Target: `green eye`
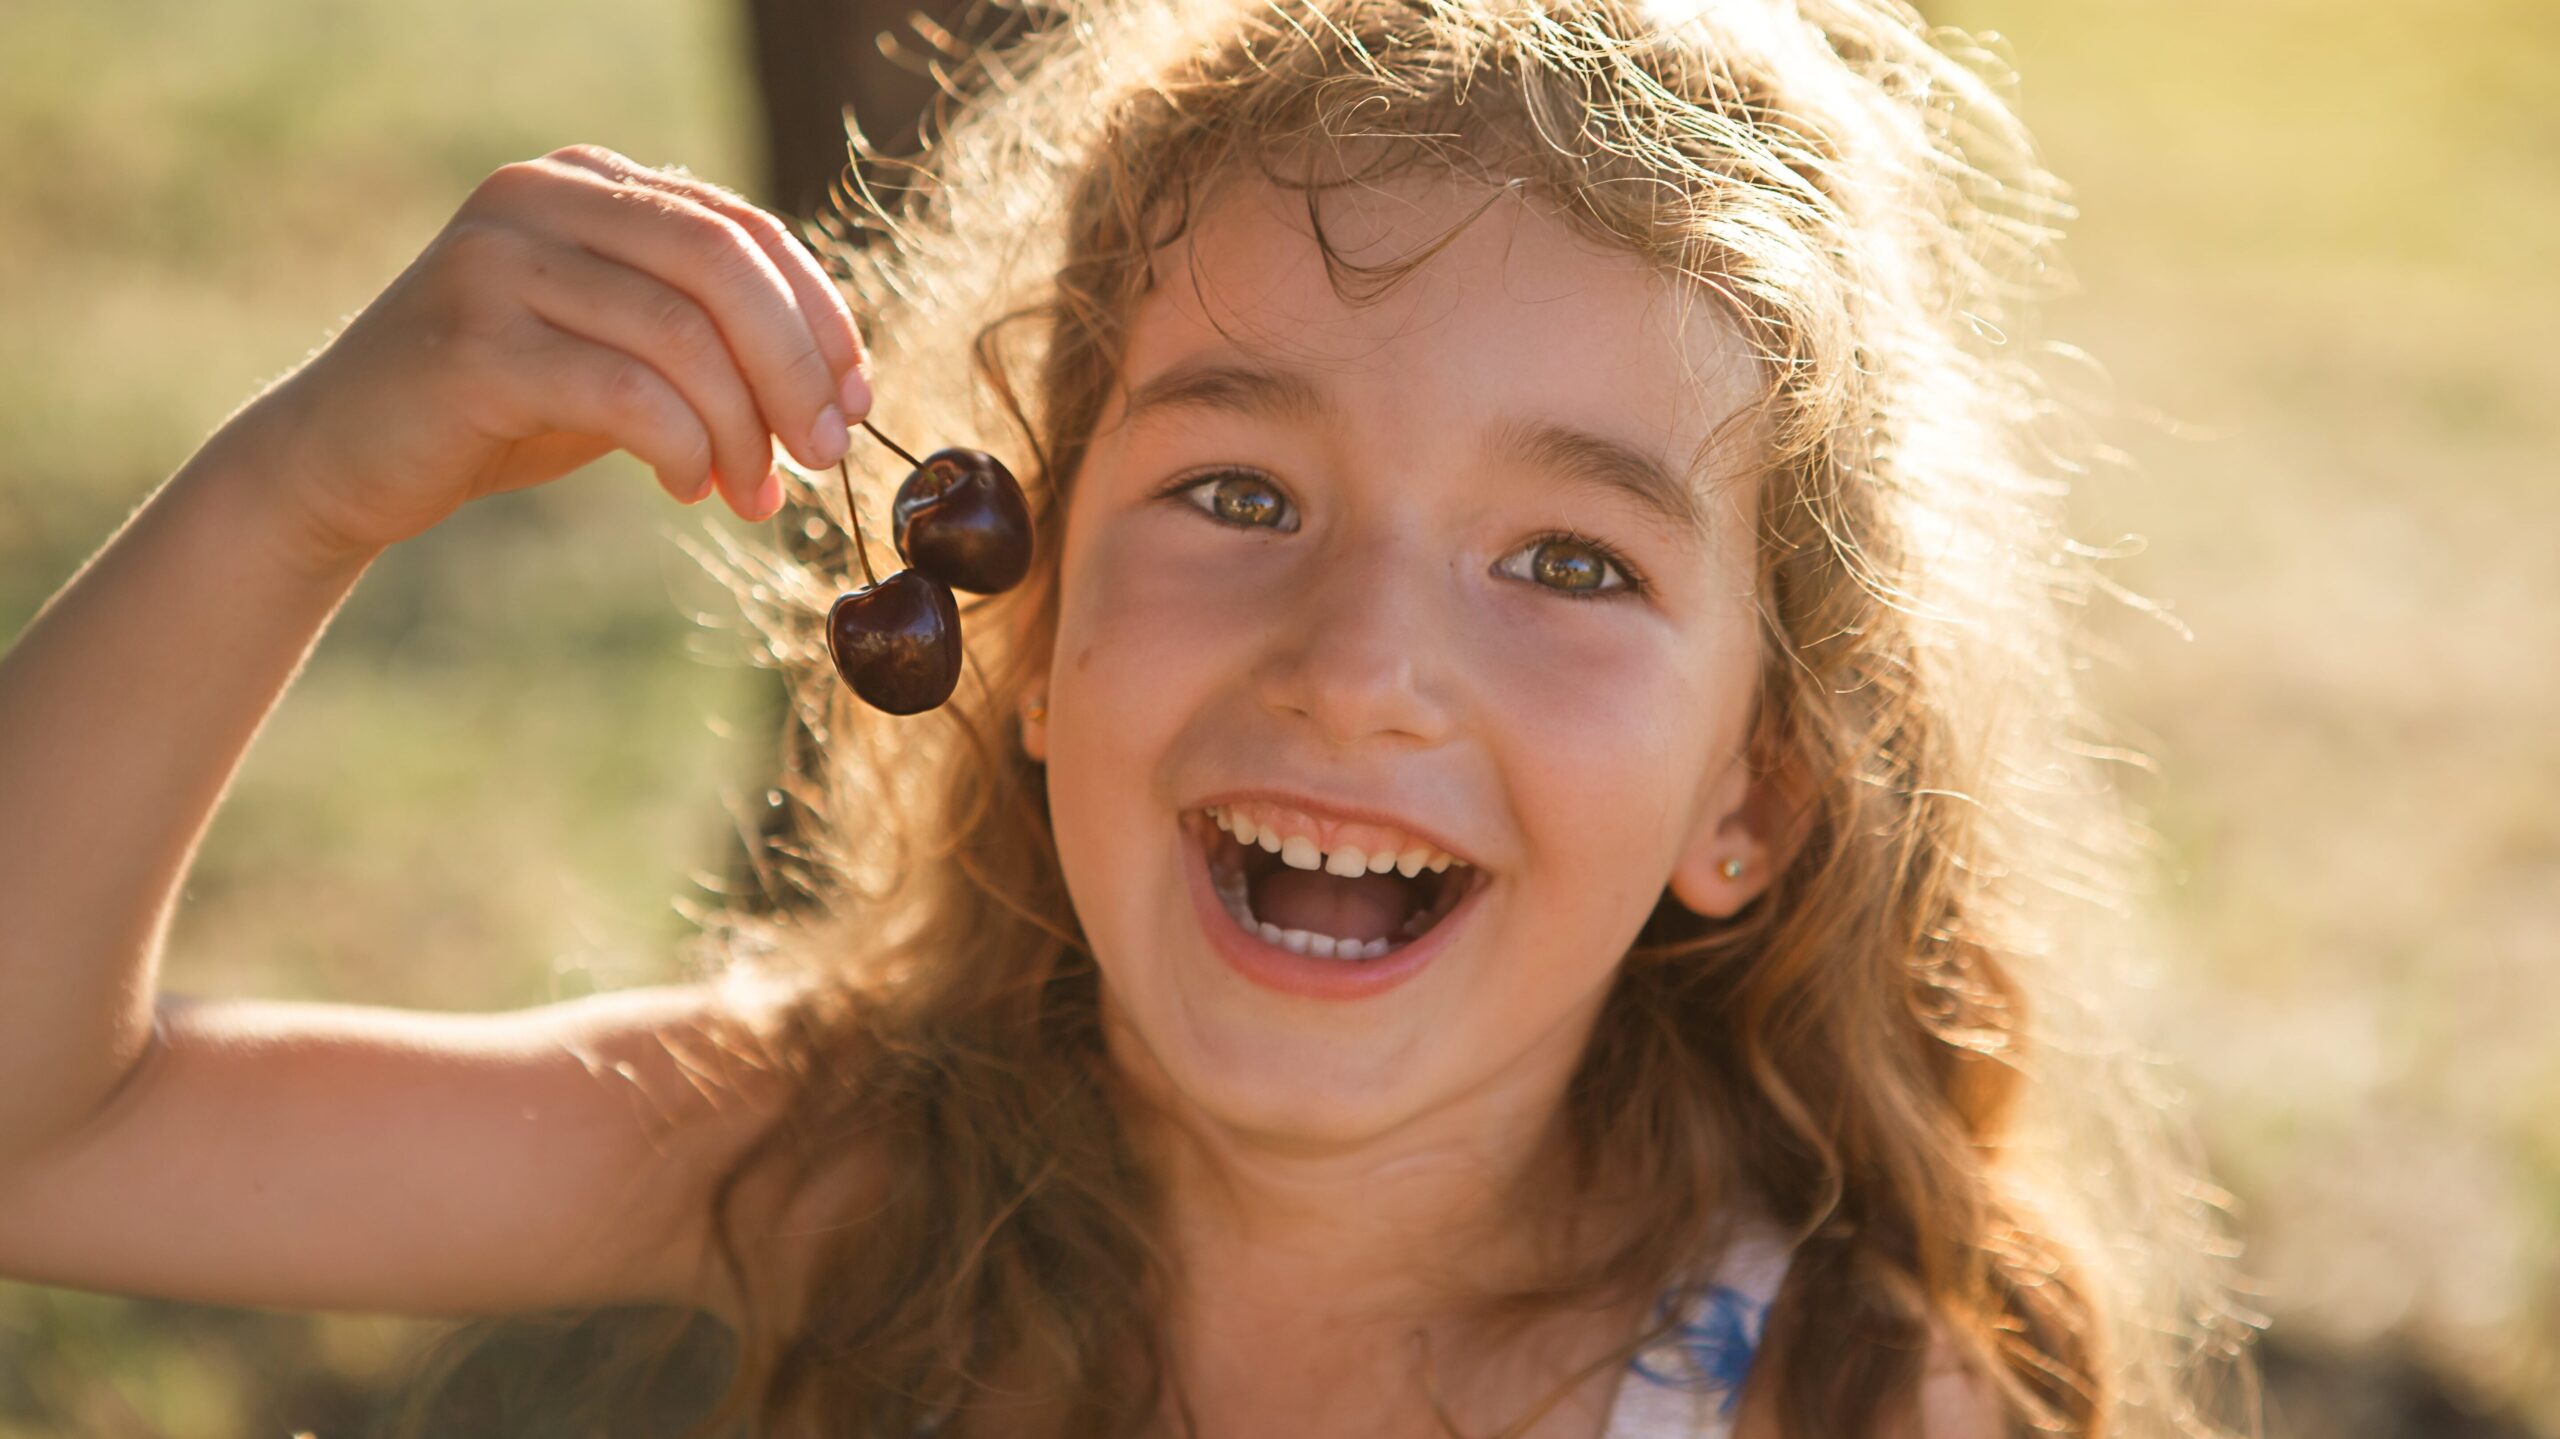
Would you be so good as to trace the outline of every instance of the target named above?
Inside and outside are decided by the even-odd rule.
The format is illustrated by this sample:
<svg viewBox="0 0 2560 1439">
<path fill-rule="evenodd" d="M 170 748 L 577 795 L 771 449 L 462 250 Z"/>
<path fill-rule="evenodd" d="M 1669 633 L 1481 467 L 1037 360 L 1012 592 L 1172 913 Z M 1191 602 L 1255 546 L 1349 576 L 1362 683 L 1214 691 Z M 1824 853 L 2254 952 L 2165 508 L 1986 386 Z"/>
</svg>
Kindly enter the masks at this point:
<svg viewBox="0 0 2560 1439">
<path fill-rule="evenodd" d="M 1607 547 L 1568 535 L 1549 535 L 1534 540 L 1505 559 L 1499 572 L 1581 598 L 1636 588 L 1635 580 Z"/>
<path fill-rule="evenodd" d="M 1182 489 L 1184 499 L 1223 523 L 1244 527 L 1269 528 L 1286 531 L 1296 526 L 1282 522 L 1289 509 L 1286 500 L 1271 482 L 1249 471 L 1224 471 L 1191 483 Z"/>
<path fill-rule="evenodd" d="M 1610 595 L 1637 596 L 1647 593 L 1649 585 L 1612 546 L 1560 530 L 1535 537 L 1498 564 L 1496 572 L 1577 598 L 1596 598 Z M 1289 534 L 1298 528 L 1293 509 L 1279 486 L 1257 471 L 1226 469 L 1175 481 L 1159 490 L 1159 495 L 1174 496 L 1222 524 Z"/>
</svg>

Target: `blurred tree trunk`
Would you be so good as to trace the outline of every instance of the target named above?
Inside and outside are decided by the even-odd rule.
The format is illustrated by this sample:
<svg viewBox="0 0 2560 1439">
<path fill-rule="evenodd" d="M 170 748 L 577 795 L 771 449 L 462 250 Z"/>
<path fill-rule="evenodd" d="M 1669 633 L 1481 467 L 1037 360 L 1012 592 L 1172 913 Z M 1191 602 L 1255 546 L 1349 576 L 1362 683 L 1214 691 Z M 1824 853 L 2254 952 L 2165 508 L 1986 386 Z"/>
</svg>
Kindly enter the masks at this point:
<svg viewBox="0 0 2560 1439">
<path fill-rule="evenodd" d="M 1013 33 L 1021 18 L 1020 8 L 987 0 L 748 0 L 753 62 L 761 100 L 766 206 L 804 220 L 818 215 L 849 160 L 844 116 L 848 107 L 872 147 L 888 158 L 912 158 L 918 151 L 922 121 L 942 91 L 929 67 L 951 71 L 971 49 Z"/>
</svg>

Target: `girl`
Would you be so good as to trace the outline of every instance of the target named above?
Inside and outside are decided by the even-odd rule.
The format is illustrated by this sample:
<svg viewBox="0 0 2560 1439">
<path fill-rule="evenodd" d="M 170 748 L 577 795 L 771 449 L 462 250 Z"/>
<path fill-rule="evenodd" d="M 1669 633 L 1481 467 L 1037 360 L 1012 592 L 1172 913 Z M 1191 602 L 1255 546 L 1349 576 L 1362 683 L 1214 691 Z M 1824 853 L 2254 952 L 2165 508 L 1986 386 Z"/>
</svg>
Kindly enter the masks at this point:
<svg viewBox="0 0 2560 1439">
<path fill-rule="evenodd" d="M 586 146 L 500 169 L 343 335 L 226 424 L 36 620 L 0 669 L 1 898 L 14 918 L 0 976 L 0 1269 L 45 1282 L 273 1306 L 479 1313 L 647 1300 L 708 1309 L 747 1341 L 729 1405 L 772 1433 L 871 1435 L 2223 1435 L 2208 1382 L 2248 1332 L 2223 1301 L 2211 1194 L 2100 1019 L 2128 842 L 2094 775 L 2060 609 L 2095 581 L 2058 532 L 2044 402 L 2005 334 L 2062 209 L 1980 56 L 1866 0 L 1640 6 L 1618 0 L 1236 0 L 1081 8 L 999 57 L 903 202 L 861 198 L 822 243 L 883 343 L 874 363 L 845 300 L 798 239 L 729 192 Z M 713 493 L 785 539 L 717 557 L 794 685 L 794 825 L 770 858 L 791 903 L 707 926 L 699 983 L 486 1017 L 153 999 L 159 933 L 196 836 L 262 715 L 369 559 L 480 495 L 548 481 L 617 446 L 636 452 L 680 501 Z M 1012 448 L 1036 506 L 1031 579 L 964 612 L 970 670 L 947 708 L 894 720 L 855 703 L 827 661 L 823 618 L 859 568 L 836 487 L 836 467 L 866 415 L 895 436 Z"/>
</svg>

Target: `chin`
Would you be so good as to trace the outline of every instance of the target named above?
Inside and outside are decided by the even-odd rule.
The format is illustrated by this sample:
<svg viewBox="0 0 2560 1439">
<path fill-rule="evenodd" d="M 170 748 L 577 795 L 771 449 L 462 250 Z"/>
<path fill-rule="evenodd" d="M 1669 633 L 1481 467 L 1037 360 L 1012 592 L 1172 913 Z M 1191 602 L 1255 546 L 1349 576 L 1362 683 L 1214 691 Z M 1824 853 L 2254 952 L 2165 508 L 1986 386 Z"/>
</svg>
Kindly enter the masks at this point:
<svg viewBox="0 0 2560 1439">
<path fill-rule="evenodd" d="M 1177 995 L 1153 1005 L 1125 1001 L 1106 967 L 1102 1000 L 1105 1031 L 1113 1063 L 1185 1123 L 1206 1124 L 1235 1137 L 1313 1148 L 1348 1147 L 1391 1133 L 1431 1107 L 1435 1076 L 1428 1072 L 1427 1050 L 1454 1041 L 1446 1031 L 1417 1037 L 1369 1032 L 1328 1033 L 1210 1001 L 1199 1005 Z"/>
</svg>

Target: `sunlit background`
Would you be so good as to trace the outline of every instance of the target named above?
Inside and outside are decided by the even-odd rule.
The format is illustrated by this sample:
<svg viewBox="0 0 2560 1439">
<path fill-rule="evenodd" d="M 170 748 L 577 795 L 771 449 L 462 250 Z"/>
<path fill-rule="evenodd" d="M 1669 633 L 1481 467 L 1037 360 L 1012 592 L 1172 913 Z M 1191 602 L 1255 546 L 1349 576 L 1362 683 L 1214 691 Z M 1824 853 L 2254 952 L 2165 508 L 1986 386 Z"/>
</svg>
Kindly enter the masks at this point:
<svg viewBox="0 0 2560 1439">
<path fill-rule="evenodd" d="M 2256 1306 L 2270 1315 L 2271 1435 L 2560 1436 L 2560 484 L 2560 8 L 2542 0 L 2045 0 L 1932 4 L 1934 20 L 1998 32 L 2024 74 L 2023 103 L 2083 214 L 2069 252 L 2080 285 L 2047 326 L 2103 365 L 2107 435 L 2132 463 L 2089 479 L 2076 503 L 2081 540 L 2142 547 L 2113 571 L 2188 630 L 2110 613 L 2125 663 L 2096 681 L 2157 763 L 2136 789 L 2167 846 L 2159 1045 L 2181 1065 L 2220 1177 L 2237 1194 Z M 759 192 L 761 144 L 741 10 L 706 0 L 350 6 L 341 0 L 11 1 L 0 29 L 0 635 L 9 635 L 228 413 L 378 293 L 491 168 L 581 139 Z M 188 887 L 165 977 L 175 990 L 486 1010 L 673 977 L 684 904 L 723 877 L 762 800 L 772 733 L 768 684 L 675 536 L 729 520 L 669 505 L 644 468 L 618 455 L 561 484 L 474 507 L 374 566 L 252 752 Z M 353 1436 L 371 1433 L 445 1324 L 207 1309 L 0 1284 L 0 1436 Z"/>
</svg>

